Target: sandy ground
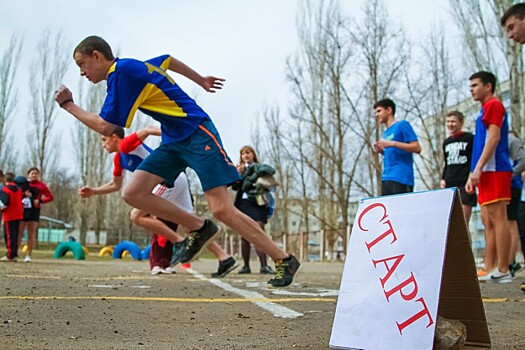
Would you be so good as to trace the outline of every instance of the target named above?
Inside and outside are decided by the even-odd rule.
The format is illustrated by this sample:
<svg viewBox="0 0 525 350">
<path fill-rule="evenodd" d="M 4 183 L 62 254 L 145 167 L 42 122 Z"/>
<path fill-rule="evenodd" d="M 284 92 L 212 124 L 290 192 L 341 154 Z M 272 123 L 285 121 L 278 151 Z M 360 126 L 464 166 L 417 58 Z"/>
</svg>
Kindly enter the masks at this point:
<svg viewBox="0 0 525 350">
<path fill-rule="evenodd" d="M 339 263 L 305 263 L 295 284 L 284 292 L 271 291 L 264 285 L 269 276 L 260 274 L 240 275 L 235 271 L 221 281 L 208 278 L 210 273 L 215 271 L 217 263 L 213 260 L 201 259 L 193 263 L 191 272 L 178 268 L 175 275 L 150 276 L 148 263 L 126 259 L 119 260 L 89 258 L 83 262 L 70 259 L 36 259 L 31 263 L 0 263 L 0 349 L 11 349 L 292 349 L 296 348 L 327 349 L 331 331 L 343 265 Z M 482 285 L 482 293 L 494 349 L 525 349 L 525 294 L 519 290 L 519 284 L 525 281 L 524 273 L 510 285 Z M 258 263 L 253 261 L 252 270 L 258 271 Z"/>
</svg>

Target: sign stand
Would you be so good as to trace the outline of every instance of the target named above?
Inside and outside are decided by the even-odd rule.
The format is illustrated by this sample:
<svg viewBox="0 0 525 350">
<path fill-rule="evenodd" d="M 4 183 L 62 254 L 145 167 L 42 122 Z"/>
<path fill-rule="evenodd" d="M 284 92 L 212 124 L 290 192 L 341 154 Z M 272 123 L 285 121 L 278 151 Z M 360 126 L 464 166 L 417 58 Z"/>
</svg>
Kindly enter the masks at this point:
<svg viewBox="0 0 525 350">
<path fill-rule="evenodd" d="M 347 254 L 329 347 L 341 349 L 432 349 L 438 314 L 445 318 L 461 321 L 467 328 L 466 348 L 490 348 L 491 343 L 477 277 L 475 264 L 457 187 L 439 190 L 366 199 L 361 201 L 354 223 Z"/>
</svg>

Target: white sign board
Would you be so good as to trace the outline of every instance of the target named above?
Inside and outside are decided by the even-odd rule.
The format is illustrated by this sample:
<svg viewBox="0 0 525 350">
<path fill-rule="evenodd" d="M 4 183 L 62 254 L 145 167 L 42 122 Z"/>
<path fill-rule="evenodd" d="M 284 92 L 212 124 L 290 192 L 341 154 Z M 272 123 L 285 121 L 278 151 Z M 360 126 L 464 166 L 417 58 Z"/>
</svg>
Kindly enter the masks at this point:
<svg viewBox="0 0 525 350">
<path fill-rule="evenodd" d="M 432 349 L 437 316 L 442 275 L 446 249 L 447 234 L 455 196 L 455 189 L 442 190 L 381 197 L 362 200 L 358 209 L 349 243 L 330 342 L 331 347 L 346 349 Z"/>
</svg>

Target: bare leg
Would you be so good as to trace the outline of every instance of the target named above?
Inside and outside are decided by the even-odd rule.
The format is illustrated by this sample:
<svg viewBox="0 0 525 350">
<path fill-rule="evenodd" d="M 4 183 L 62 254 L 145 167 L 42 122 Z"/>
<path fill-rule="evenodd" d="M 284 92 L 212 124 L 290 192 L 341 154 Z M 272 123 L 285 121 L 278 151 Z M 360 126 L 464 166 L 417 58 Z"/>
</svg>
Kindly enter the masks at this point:
<svg viewBox="0 0 525 350">
<path fill-rule="evenodd" d="M 228 195 L 226 186 L 220 186 L 204 192 L 209 205 L 210 210 L 216 218 L 240 234 L 244 238 L 253 244 L 259 250 L 266 253 L 274 260 L 286 259 L 289 255 L 279 248 L 266 234 L 255 221 L 250 218 L 234 207 Z"/>
<path fill-rule="evenodd" d="M 503 200 L 498 202 L 486 205 L 489 215 L 490 220 L 493 224 L 495 236 L 495 243 L 497 255 L 497 264 L 498 270 L 502 273 L 507 273 L 509 269 L 508 263 L 509 259 L 510 243 L 510 235 L 507 217 L 507 203 Z"/>
<path fill-rule="evenodd" d="M 139 209 L 163 219 L 174 222 L 186 227 L 192 231 L 197 230 L 204 225 L 204 220 L 181 209 L 172 203 L 151 193 L 154 187 L 164 180 L 160 177 L 141 170 L 136 170 L 133 174 L 131 180 L 124 188 L 122 192 L 122 197 L 126 203 L 135 208 Z M 211 211 L 215 217 L 236 231 L 249 241 L 254 244 L 256 248 L 266 253 L 275 260 L 286 259 L 289 255 L 280 249 L 260 228 L 254 221 L 234 207 L 227 193 L 226 186 L 221 186 L 210 190 L 205 193 Z"/>
<path fill-rule="evenodd" d="M 124 188 L 122 192 L 122 197 L 126 203 L 133 207 L 160 218 L 173 222 L 186 227 L 191 231 L 197 230 L 204 225 L 204 220 L 179 208 L 179 207 L 165 199 L 157 196 L 151 193 L 154 187 L 163 181 L 162 178 L 141 170 L 136 170 L 133 174 L 132 178 Z"/>
<path fill-rule="evenodd" d="M 229 258 L 230 257 L 216 242 L 212 242 L 208 244 L 207 249 L 210 251 L 216 256 L 219 261 L 223 261 Z"/>
<path fill-rule="evenodd" d="M 185 239 L 176 232 L 169 228 L 166 224 L 159 220 L 151 216 L 147 213 L 141 210 L 137 209 L 133 209 L 130 215 L 131 222 L 136 225 L 145 229 L 150 232 L 153 232 L 164 237 L 172 242 L 180 242 Z"/>
<path fill-rule="evenodd" d="M 259 258 L 261 268 L 267 266 L 268 264 L 267 259 L 267 255 L 263 252 L 259 250 L 256 249 L 256 252 Z M 257 223 L 264 232 L 264 226 L 265 226 L 263 222 L 261 222 L 257 221 Z"/>
<path fill-rule="evenodd" d="M 493 270 L 495 266 L 496 253 L 495 244 L 495 236 L 494 227 L 489 217 L 489 214 L 487 206 L 481 206 L 481 214 L 482 222 L 485 227 L 485 244 L 484 265 L 484 269 L 487 273 Z"/>
<path fill-rule="evenodd" d="M 510 241 L 509 260 L 508 264 L 511 265 L 515 262 L 516 256 L 517 251 L 518 253 L 519 239 L 519 233 L 517 220 L 509 220 L 508 223 L 509 227 Z"/>
<path fill-rule="evenodd" d="M 28 231 L 28 244 L 27 255 L 31 256 L 32 254 L 32 250 L 37 247 L 36 246 L 39 222 L 35 221 L 29 221 L 28 223 L 27 221 Z"/>
<path fill-rule="evenodd" d="M 472 211 L 472 207 L 467 205 L 463 205 L 463 210 L 467 226 L 467 230 L 469 234 L 469 238 L 470 236 L 470 232 L 469 225 Z"/>
</svg>

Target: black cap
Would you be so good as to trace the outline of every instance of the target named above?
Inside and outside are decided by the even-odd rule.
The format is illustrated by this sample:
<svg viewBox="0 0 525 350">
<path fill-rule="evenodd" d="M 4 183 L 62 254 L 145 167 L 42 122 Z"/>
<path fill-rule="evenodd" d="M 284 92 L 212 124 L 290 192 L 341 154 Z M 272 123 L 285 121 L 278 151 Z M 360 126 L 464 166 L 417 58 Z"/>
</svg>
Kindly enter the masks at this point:
<svg viewBox="0 0 525 350">
<path fill-rule="evenodd" d="M 22 176 L 16 176 L 13 181 L 16 184 L 20 187 L 24 189 L 28 188 L 29 184 L 29 183 L 26 177 Z"/>
</svg>

